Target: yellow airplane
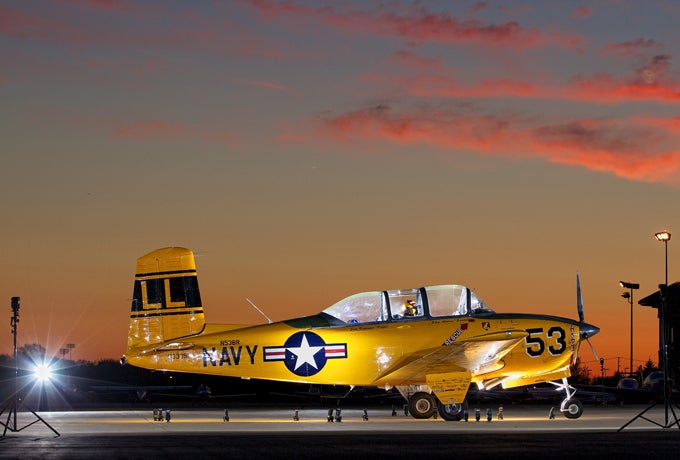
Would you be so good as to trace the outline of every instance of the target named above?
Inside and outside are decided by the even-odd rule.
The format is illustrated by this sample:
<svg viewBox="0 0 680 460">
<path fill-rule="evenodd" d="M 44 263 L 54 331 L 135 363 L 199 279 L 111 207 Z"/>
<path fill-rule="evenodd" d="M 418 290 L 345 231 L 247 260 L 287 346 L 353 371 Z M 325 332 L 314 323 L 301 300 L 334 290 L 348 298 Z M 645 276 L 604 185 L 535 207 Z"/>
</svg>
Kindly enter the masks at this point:
<svg viewBox="0 0 680 460">
<path fill-rule="evenodd" d="M 567 381 L 581 341 L 599 332 L 599 328 L 584 322 L 579 279 L 577 274 L 578 321 L 549 315 L 495 313 L 468 288 L 458 285 L 444 285 L 407 289 L 366 292 L 347 297 L 316 315 L 257 325 L 206 324 L 198 285 L 194 254 L 186 248 L 172 247 L 157 250 L 139 258 L 137 262 L 127 347 L 121 362 L 148 369 L 305 383 L 396 388 L 408 402 L 409 413 L 416 418 L 430 418 L 437 411 L 444 420 L 460 420 L 467 409 L 466 395 L 471 382 L 481 389 L 510 388 L 550 381 L 566 394 L 560 410 L 569 418 L 579 418 L 584 410 Z"/>
</svg>

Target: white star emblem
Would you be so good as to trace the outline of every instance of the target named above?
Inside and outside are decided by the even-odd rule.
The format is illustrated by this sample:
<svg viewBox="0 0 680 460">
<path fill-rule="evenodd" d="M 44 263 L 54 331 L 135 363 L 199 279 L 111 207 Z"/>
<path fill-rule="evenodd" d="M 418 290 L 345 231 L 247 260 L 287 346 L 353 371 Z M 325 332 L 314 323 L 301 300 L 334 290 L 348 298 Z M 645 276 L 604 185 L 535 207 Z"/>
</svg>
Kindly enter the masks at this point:
<svg viewBox="0 0 680 460">
<path fill-rule="evenodd" d="M 314 356 L 320 350 L 324 348 L 323 346 L 310 346 L 305 335 L 304 334 L 301 343 L 299 347 L 291 348 L 289 346 L 288 350 L 296 356 L 297 360 L 294 369 L 296 370 L 305 364 L 309 364 L 316 369 L 318 369 Z"/>
</svg>

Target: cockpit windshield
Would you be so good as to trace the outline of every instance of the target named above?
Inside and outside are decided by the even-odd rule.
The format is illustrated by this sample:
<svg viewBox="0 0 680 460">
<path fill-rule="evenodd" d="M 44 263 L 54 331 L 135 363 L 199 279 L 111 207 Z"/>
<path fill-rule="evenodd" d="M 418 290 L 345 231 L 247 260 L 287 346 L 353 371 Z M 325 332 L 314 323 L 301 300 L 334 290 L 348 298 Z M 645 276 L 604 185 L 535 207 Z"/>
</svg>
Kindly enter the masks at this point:
<svg viewBox="0 0 680 460">
<path fill-rule="evenodd" d="M 347 324 L 356 324 L 382 322 L 392 320 L 399 321 L 420 318 L 429 318 L 486 314 L 493 314 L 492 310 L 468 288 L 458 285 L 442 285 L 419 288 L 359 293 L 346 298 L 327 308 L 323 312 Z"/>
<path fill-rule="evenodd" d="M 470 304 L 471 314 L 474 315 L 488 314 L 492 314 L 495 312 L 471 291 L 470 291 Z"/>
<path fill-rule="evenodd" d="M 356 294 L 346 298 L 327 308 L 324 312 L 348 324 L 354 324 L 381 321 L 385 321 L 388 317 L 387 312 L 387 307 L 383 292 L 377 291 Z"/>
</svg>

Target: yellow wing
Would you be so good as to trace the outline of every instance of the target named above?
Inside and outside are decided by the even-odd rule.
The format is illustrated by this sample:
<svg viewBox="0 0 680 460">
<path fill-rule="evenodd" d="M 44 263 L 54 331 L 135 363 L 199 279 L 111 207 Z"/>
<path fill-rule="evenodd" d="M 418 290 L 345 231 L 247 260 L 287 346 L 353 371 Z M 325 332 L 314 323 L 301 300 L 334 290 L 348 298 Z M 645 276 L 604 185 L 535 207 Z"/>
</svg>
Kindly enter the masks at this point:
<svg viewBox="0 0 680 460">
<path fill-rule="evenodd" d="M 480 335 L 455 342 L 449 345 L 443 345 L 434 349 L 421 350 L 417 353 L 405 357 L 403 361 L 380 376 L 378 380 L 387 381 L 392 385 L 399 385 L 416 381 L 425 381 L 425 375 L 465 371 L 475 374 L 490 372 L 502 366 L 501 359 L 523 340 L 528 335 L 526 331 L 520 330 L 514 330 Z"/>
</svg>

